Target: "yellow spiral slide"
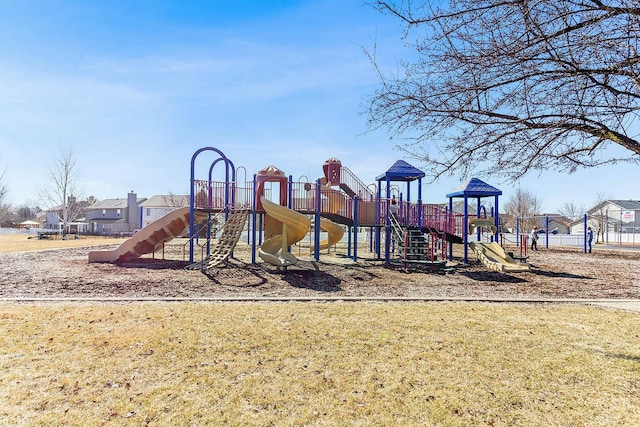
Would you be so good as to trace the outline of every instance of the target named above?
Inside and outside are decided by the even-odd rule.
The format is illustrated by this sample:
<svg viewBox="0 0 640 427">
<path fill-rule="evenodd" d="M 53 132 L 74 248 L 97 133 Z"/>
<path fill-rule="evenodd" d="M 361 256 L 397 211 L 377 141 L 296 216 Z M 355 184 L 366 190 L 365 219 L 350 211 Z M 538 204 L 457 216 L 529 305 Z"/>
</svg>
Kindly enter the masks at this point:
<svg viewBox="0 0 640 427">
<path fill-rule="evenodd" d="M 319 242 L 319 250 L 325 250 L 334 245 L 340 241 L 344 235 L 344 228 L 340 225 L 334 222 L 324 218 L 320 218 L 320 225 L 321 229 L 327 231 L 327 239 L 324 239 Z"/>
<path fill-rule="evenodd" d="M 307 235 L 310 227 L 310 220 L 307 216 L 283 206 L 272 202 L 261 196 L 261 203 L 267 215 L 282 223 L 282 233 L 271 237 L 264 242 L 261 246 L 258 253 L 261 259 L 266 262 L 281 267 L 297 264 L 298 259 L 288 251 L 288 247 L 301 240 Z"/>
<path fill-rule="evenodd" d="M 326 218 L 320 218 L 320 228 L 327 232 L 327 238 L 319 241 L 319 250 L 325 250 L 339 242 L 342 238 L 344 234 L 344 228 L 340 225 Z M 345 195 L 339 191 L 331 189 L 330 187 L 322 187 L 322 196 L 328 201 L 328 213 L 337 214 L 343 206 L 345 202 Z"/>
</svg>

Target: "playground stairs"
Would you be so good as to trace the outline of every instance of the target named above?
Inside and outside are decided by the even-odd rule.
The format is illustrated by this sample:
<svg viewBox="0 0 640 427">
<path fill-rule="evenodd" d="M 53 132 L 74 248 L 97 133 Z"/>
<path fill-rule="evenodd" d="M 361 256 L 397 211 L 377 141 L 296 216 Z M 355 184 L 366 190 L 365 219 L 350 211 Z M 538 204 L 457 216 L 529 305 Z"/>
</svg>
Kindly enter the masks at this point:
<svg viewBox="0 0 640 427">
<path fill-rule="evenodd" d="M 339 188 L 347 194 L 352 199 L 357 196 L 364 200 L 369 200 L 375 198 L 375 195 L 364 182 L 359 179 L 351 170 L 346 167 L 342 166 L 340 170 L 341 181 L 339 184 Z"/>
<path fill-rule="evenodd" d="M 245 207 L 241 208 L 237 208 L 231 211 L 218 239 L 214 248 L 204 260 L 201 265 L 193 264 L 189 267 L 198 266 L 201 270 L 209 272 L 209 270 L 219 267 L 227 262 L 240 238 L 248 217 L 249 209 Z"/>
<path fill-rule="evenodd" d="M 429 244 L 427 240 L 420 230 L 414 227 L 404 227 L 404 236 L 396 241 L 399 256 L 405 260 L 413 261 L 426 260 L 429 255 Z"/>
<path fill-rule="evenodd" d="M 398 257 L 390 259 L 390 263 L 396 266 L 401 266 L 406 269 L 419 270 L 427 268 L 431 271 L 438 269 L 444 268 L 446 264 L 446 260 L 438 260 L 431 245 L 436 243 L 431 241 L 431 237 L 425 235 L 418 227 L 406 226 L 400 225 L 395 218 L 391 218 L 391 233 Z"/>
</svg>

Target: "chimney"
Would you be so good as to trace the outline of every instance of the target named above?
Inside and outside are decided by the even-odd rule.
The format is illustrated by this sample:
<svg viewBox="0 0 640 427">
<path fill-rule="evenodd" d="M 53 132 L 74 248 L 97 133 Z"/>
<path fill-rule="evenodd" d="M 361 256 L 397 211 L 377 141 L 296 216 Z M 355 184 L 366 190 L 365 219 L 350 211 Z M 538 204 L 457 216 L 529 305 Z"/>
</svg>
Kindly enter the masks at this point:
<svg viewBox="0 0 640 427">
<path fill-rule="evenodd" d="M 128 193 L 127 202 L 127 220 L 130 232 L 140 228 L 137 199 L 137 194 L 132 191 Z"/>
</svg>

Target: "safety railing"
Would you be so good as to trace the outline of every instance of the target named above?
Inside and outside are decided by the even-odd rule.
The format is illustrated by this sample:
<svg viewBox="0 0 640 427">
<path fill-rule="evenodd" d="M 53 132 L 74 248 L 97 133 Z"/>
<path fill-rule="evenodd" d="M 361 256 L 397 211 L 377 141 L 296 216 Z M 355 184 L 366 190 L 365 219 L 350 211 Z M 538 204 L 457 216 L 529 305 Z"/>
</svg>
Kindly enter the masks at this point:
<svg viewBox="0 0 640 427">
<path fill-rule="evenodd" d="M 370 201 L 374 200 L 376 196 L 366 184 L 362 181 L 350 170 L 346 167 L 342 166 L 341 169 L 341 186 L 345 186 L 353 192 L 352 197 L 358 196 L 361 200 Z"/>
<path fill-rule="evenodd" d="M 227 183 L 223 181 L 194 180 L 194 208 L 202 210 L 212 210 L 217 211 L 225 209 L 226 205 L 245 206 L 253 206 L 253 182 L 245 183 L 243 187 Z M 270 197 L 271 189 L 265 189 L 266 196 Z"/>
<path fill-rule="evenodd" d="M 194 181 L 195 208 L 215 211 L 225 209 L 226 199 L 230 205 L 234 199 L 236 206 L 253 206 L 254 189 L 252 183 L 246 183 L 244 187 L 240 187 L 218 181 Z M 401 224 L 415 226 L 419 224 L 446 233 L 463 236 L 463 215 L 450 211 L 441 205 L 431 204 L 423 204 L 421 208 L 421 222 L 418 217 L 418 204 L 400 201 L 398 219 Z M 365 198 L 360 198 L 358 223 L 369 225 L 379 224 L 384 225 L 389 206 L 389 200 L 381 200 L 378 207 L 375 197 L 371 190 L 347 169 L 343 167 L 342 181 L 353 190 L 364 194 Z M 320 214 L 334 214 L 350 219 L 354 219 L 354 200 L 342 191 L 332 188 L 322 187 L 320 193 Z M 318 210 L 318 200 L 317 183 L 311 182 L 291 182 L 291 210 L 312 214 Z M 271 190 L 266 187 L 265 196 L 270 198 Z"/>
<path fill-rule="evenodd" d="M 422 204 L 420 211 L 418 209 L 418 204 L 406 202 L 400 202 L 399 214 L 400 222 L 406 225 L 415 226 L 422 225 L 422 227 L 426 227 L 450 234 L 462 236 L 463 224 L 463 215 L 448 210 L 448 209 L 436 204 Z M 388 210 L 388 201 L 383 201 L 384 210 Z"/>
</svg>

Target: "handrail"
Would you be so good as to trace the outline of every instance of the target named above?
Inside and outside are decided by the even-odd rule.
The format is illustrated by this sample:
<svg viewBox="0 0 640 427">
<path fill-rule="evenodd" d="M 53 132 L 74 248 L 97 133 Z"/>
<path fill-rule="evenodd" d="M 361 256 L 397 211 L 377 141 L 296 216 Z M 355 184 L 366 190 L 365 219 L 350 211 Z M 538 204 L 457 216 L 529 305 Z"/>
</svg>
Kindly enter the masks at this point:
<svg viewBox="0 0 640 427">
<path fill-rule="evenodd" d="M 422 218 L 418 219 L 418 204 L 409 202 L 401 202 L 400 217 L 407 220 L 407 225 L 416 226 L 420 224 L 424 227 L 435 229 L 449 234 L 456 235 L 463 232 L 463 216 L 444 207 L 436 204 L 422 204 L 421 211 Z M 199 181 L 195 180 L 195 209 L 202 209 L 215 211 L 226 209 L 224 196 L 226 187 L 226 183 L 222 181 Z M 310 182 L 293 182 L 291 192 L 292 196 L 291 205 L 292 210 L 307 212 L 315 212 L 317 208 L 316 191 L 316 183 Z M 341 167 L 341 183 L 356 195 L 362 194 L 361 201 L 376 201 L 378 196 L 346 167 Z M 323 188 L 320 203 L 320 213 L 335 213 L 348 218 L 353 218 L 353 198 L 345 194 L 344 206 L 336 213 L 329 205 L 329 198 L 326 191 L 330 189 Z M 252 203 L 253 186 L 249 185 L 243 188 L 235 187 L 236 203 Z M 382 198 L 379 212 L 381 222 L 385 216 L 381 213 L 388 211 L 388 200 Z"/>
<path fill-rule="evenodd" d="M 395 233 L 398 237 L 398 238 L 402 237 L 404 231 L 397 218 L 393 215 L 389 215 L 389 219 L 392 233 Z"/>
<path fill-rule="evenodd" d="M 373 200 L 377 197 L 376 196 L 363 181 L 358 178 L 351 170 L 344 166 L 341 166 L 341 184 L 343 184 L 350 189 L 362 200 L 368 201 Z"/>
<path fill-rule="evenodd" d="M 407 256 L 409 245 L 409 234 L 407 231 L 404 236 L 404 241 L 403 260 L 403 267 L 406 271 L 407 267 Z"/>
</svg>

